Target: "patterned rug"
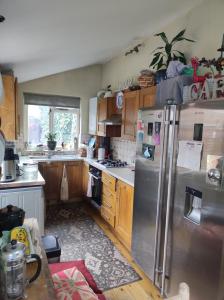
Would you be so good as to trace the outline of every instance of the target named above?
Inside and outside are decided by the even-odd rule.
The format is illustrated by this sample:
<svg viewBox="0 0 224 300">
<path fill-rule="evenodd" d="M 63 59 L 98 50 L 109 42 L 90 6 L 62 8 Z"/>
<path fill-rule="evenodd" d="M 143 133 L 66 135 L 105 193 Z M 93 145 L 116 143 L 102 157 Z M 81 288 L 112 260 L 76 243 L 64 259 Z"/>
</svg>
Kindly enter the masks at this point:
<svg viewBox="0 0 224 300">
<path fill-rule="evenodd" d="M 58 207 L 54 206 L 47 210 L 46 234 L 50 234 L 57 235 L 60 239 L 62 247 L 61 261 L 67 261 L 84 259 L 86 266 L 93 276 L 99 288 L 104 291 L 113 288 L 133 282 L 141 279 L 139 276 L 117 249 L 109 238 L 105 235 L 103 231 L 95 222 L 92 218 L 85 213 L 83 206 L 79 203 L 78 205 L 65 205 Z"/>
</svg>

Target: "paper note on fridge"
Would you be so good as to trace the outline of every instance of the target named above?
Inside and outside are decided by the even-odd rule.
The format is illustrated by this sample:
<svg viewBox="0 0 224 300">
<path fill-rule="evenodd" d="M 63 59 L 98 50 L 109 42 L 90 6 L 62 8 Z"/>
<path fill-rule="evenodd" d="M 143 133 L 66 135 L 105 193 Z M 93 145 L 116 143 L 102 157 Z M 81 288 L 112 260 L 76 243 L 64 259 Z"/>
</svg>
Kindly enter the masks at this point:
<svg viewBox="0 0 224 300">
<path fill-rule="evenodd" d="M 202 142 L 194 141 L 179 141 L 179 148 L 178 153 L 177 166 L 187 168 L 195 171 L 199 171 L 200 170 L 201 160 L 201 155 L 203 143 Z"/>
</svg>

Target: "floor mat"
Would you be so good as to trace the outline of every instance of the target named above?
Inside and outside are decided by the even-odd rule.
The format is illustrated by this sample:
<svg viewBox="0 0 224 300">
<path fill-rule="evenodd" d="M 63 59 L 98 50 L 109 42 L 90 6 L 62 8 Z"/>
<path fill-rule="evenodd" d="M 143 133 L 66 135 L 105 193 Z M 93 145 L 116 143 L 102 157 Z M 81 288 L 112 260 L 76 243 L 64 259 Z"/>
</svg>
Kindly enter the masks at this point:
<svg viewBox="0 0 224 300">
<path fill-rule="evenodd" d="M 46 234 L 50 234 L 57 235 L 60 239 L 62 247 L 61 261 L 66 261 L 84 259 L 86 266 L 93 276 L 99 288 L 104 291 L 113 288 L 142 279 L 140 277 L 120 253 L 109 238 L 105 235 L 103 231 L 95 222 L 91 217 L 86 214 L 82 205 L 80 204 L 73 205 L 69 204 L 58 207 L 54 205 L 47 210 Z"/>
</svg>

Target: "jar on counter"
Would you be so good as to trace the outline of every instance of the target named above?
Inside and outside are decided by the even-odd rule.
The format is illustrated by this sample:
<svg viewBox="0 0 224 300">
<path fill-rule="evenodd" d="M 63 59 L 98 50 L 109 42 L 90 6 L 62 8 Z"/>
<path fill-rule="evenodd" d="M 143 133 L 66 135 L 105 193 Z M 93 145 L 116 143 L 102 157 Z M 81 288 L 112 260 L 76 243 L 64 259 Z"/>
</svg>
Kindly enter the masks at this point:
<svg viewBox="0 0 224 300">
<path fill-rule="evenodd" d="M 36 179 L 38 176 L 38 163 L 34 162 L 29 162 L 27 163 L 23 163 L 23 170 L 24 172 L 23 177 L 26 179 Z"/>
</svg>

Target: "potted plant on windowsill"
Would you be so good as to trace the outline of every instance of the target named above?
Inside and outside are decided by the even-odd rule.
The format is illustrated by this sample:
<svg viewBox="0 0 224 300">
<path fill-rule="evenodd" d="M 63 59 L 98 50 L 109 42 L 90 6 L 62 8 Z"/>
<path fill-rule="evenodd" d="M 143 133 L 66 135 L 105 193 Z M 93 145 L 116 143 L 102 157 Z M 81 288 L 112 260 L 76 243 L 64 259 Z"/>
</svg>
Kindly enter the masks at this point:
<svg viewBox="0 0 224 300">
<path fill-rule="evenodd" d="M 153 58 L 149 66 L 156 70 L 156 80 L 158 84 L 162 79 L 166 79 L 166 71 L 170 62 L 173 60 L 178 60 L 184 64 L 186 64 L 186 59 L 184 53 L 183 53 L 176 49 L 174 49 L 174 46 L 179 42 L 181 41 L 196 42 L 184 36 L 186 29 L 184 29 L 178 33 L 171 41 L 169 41 L 165 33 L 166 32 L 162 32 L 154 35 L 161 38 L 165 45 L 157 47 L 152 53 L 153 53 Z"/>
<path fill-rule="evenodd" d="M 56 134 L 54 133 L 48 133 L 50 134 L 46 135 L 47 141 L 47 145 L 49 150 L 55 150 L 57 143 L 56 139 L 55 141 L 56 137 Z"/>
</svg>

